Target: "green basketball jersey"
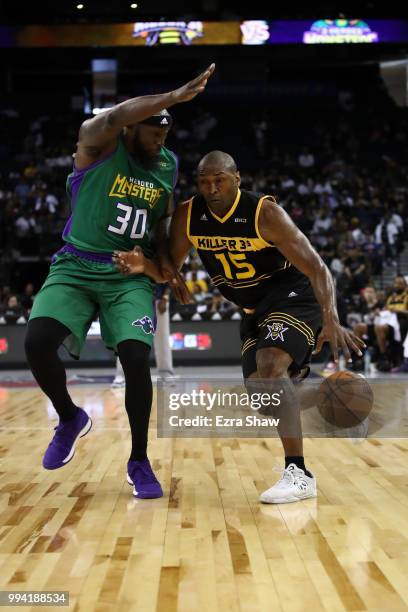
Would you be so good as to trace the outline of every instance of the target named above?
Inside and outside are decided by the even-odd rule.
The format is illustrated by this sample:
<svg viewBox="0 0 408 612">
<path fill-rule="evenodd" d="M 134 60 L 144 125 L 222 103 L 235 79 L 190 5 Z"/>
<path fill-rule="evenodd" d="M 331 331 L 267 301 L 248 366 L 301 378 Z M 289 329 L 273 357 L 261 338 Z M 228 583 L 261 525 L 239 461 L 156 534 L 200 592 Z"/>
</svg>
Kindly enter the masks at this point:
<svg viewBox="0 0 408 612">
<path fill-rule="evenodd" d="M 130 250 L 136 245 L 141 247 L 146 256 L 151 257 L 153 253 L 151 242 L 155 225 L 165 213 L 169 199 L 177 178 L 177 161 L 175 155 L 165 147 L 161 148 L 156 168 L 148 171 L 138 164 L 127 151 L 121 136 L 115 152 L 104 160 L 96 162 L 82 170 L 75 170 L 67 177 L 67 192 L 71 207 L 71 216 L 67 223 L 63 233 L 63 239 L 78 249 L 98 253 L 110 253 L 114 250 Z"/>
</svg>

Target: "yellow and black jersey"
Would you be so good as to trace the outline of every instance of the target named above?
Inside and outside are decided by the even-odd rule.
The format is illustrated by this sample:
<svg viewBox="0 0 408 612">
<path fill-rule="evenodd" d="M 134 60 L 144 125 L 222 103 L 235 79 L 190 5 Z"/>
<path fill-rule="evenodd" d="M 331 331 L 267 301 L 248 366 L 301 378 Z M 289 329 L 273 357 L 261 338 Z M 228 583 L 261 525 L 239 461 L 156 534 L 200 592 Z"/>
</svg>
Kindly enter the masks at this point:
<svg viewBox="0 0 408 612">
<path fill-rule="evenodd" d="M 386 307 L 392 306 L 393 310 L 397 311 L 405 311 L 408 307 L 408 291 L 404 291 L 400 293 L 394 291 L 388 298 L 386 301 Z"/>
<path fill-rule="evenodd" d="M 243 190 L 238 190 L 237 197 L 228 212 L 221 218 L 211 211 L 203 197 L 199 195 L 192 198 L 188 203 L 187 234 L 199 255 L 214 284 L 226 298 L 244 309 L 254 309 L 269 294 L 273 293 L 274 299 L 288 297 L 300 287 L 307 287 L 309 283 L 308 279 L 289 263 L 274 245 L 267 242 L 261 237 L 258 226 L 259 215 L 263 201 L 267 198 L 275 201 L 273 197 Z"/>
</svg>

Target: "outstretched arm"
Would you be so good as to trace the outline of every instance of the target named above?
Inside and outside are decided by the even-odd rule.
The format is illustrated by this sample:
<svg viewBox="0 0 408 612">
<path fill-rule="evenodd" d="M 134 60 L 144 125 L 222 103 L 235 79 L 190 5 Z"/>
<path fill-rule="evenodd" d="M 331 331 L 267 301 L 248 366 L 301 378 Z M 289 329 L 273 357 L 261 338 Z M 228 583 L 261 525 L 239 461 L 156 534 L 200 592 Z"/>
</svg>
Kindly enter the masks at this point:
<svg viewBox="0 0 408 612">
<path fill-rule="evenodd" d="M 170 230 L 169 251 L 171 259 L 177 270 L 181 268 L 191 249 L 192 245 L 187 234 L 187 225 L 188 209 L 189 203 L 186 202 L 179 205 L 176 209 L 171 219 Z"/>
<path fill-rule="evenodd" d="M 326 341 L 330 342 L 335 361 L 338 361 L 338 348 L 342 349 L 346 358 L 351 360 L 350 349 L 360 356 L 362 354 L 360 348 L 365 345 L 358 337 L 346 330 L 340 325 L 337 311 L 335 286 L 330 271 L 304 234 L 300 231 L 283 209 L 270 200 L 265 200 L 260 211 L 259 224 L 259 231 L 263 239 L 275 245 L 291 264 L 308 277 L 322 310 L 323 326 L 316 346 L 315 353 L 319 352 Z"/>
<path fill-rule="evenodd" d="M 142 249 L 137 246 L 131 251 L 114 251 L 113 260 L 118 270 L 127 275 L 139 274 L 143 273 L 151 277 L 156 282 L 162 283 L 168 281 L 178 301 L 184 304 L 191 302 L 191 296 L 185 283 L 178 271 L 188 254 L 192 246 L 188 238 L 186 229 L 187 223 L 188 203 L 179 205 L 174 213 L 171 221 L 170 232 L 169 252 L 172 264 L 175 268 L 172 278 L 164 275 L 157 261 L 144 257 Z"/>
<path fill-rule="evenodd" d="M 174 276 L 170 280 L 164 277 L 156 260 L 145 257 L 141 247 L 136 246 L 130 251 L 114 251 L 112 259 L 117 269 L 122 273 L 129 276 L 130 275 L 144 274 L 148 276 L 157 283 L 163 283 L 169 281 L 177 301 L 183 304 L 188 304 L 191 300 L 191 295 L 181 275 L 176 271 Z"/>
<path fill-rule="evenodd" d="M 170 225 L 172 216 L 174 212 L 174 199 L 172 194 L 168 201 L 165 213 L 155 227 L 154 238 L 154 245 L 159 266 L 162 274 L 169 283 L 175 275 L 176 269 L 170 258 L 168 245 L 169 241 Z"/>
<path fill-rule="evenodd" d="M 160 269 L 156 260 L 145 257 L 143 251 L 140 246 L 136 246 L 130 251 L 114 251 L 112 258 L 113 261 L 118 270 L 124 274 L 129 275 L 145 274 L 157 283 L 164 283 L 166 280 L 161 273 Z"/>
<path fill-rule="evenodd" d="M 143 120 L 165 108 L 171 107 L 176 104 L 189 101 L 204 90 L 208 79 L 214 71 L 216 64 L 212 64 L 196 78 L 176 90 L 163 94 L 136 97 L 121 103 L 108 110 L 103 112 L 92 118 L 85 121 L 80 128 L 75 159 L 75 164 L 78 170 L 107 156 L 115 149 L 118 136 L 124 127 Z"/>
</svg>

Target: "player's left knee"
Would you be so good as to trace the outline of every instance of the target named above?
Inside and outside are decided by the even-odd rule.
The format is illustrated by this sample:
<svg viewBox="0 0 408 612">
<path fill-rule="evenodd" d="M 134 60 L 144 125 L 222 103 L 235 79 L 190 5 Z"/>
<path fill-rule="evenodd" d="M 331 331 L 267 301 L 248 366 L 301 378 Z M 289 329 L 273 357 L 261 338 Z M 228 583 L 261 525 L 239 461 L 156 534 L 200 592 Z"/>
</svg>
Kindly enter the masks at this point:
<svg viewBox="0 0 408 612">
<path fill-rule="evenodd" d="M 289 366 L 292 361 L 291 357 L 286 353 L 280 349 L 268 348 L 265 352 L 259 355 L 257 361 L 257 366 L 258 376 L 263 379 L 272 378 L 280 378 L 286 376 Z"/>
<path fill-rule="evenodd" d="M 132 378 L 136 379 L 138 375 L 146 372 L 149 368 L 149 359 L 150 347 L 145 343 L 134 340 L 126 340 L 119 343 L 117 348 L 120 360 L 125 374 L 125 379 L 128 375 Z"/>
</svg>

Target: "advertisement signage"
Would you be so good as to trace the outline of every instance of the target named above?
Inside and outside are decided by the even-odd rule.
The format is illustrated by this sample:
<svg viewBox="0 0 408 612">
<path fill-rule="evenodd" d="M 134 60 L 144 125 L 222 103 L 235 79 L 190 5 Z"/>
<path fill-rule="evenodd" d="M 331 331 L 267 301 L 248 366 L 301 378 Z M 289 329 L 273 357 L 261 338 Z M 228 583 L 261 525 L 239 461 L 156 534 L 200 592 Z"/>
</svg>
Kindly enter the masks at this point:
<svg viewBox="0 0 408 612">
<path fill-rule="evenodd" d="M 230 45 L 319 44 L 356 44 L 399 43 L 408 41 L 408 21 L 400 20 L 343 19 L 293 20 L 269 21 L 257 20 L 212 22 L 195 20 L 187 21 L 158 21 L 112 24 L 85 24 L 44 26 L 36 25 L 18 27 L 12 26 L 0 26 L 0 47 L 80 47 L 159 46 Z"/>
</svg>

